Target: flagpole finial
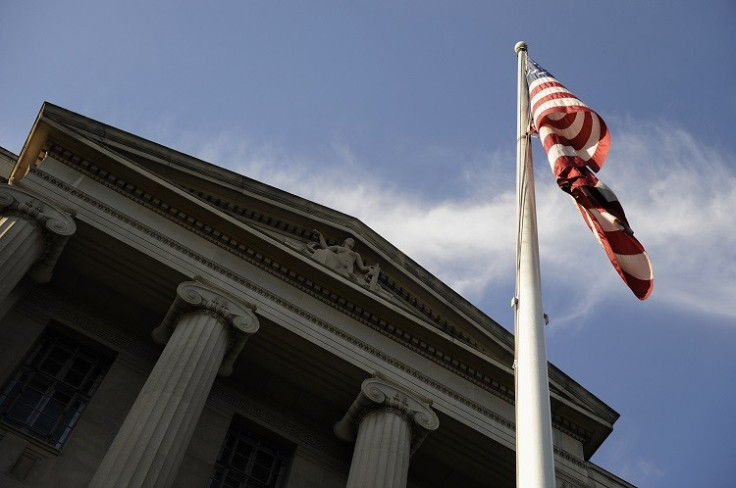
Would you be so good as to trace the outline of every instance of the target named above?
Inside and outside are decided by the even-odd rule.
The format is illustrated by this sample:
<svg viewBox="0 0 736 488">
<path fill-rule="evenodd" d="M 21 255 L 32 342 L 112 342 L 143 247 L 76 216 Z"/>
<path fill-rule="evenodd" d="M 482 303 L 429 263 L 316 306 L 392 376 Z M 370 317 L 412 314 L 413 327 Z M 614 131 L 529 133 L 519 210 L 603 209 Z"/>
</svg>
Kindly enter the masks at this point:
<svg viewBox="0 0 736 488">
<path fill-rule="evenodd" d="M 515 51 L 517 54 L 518 55 L 520 51 L 527 51 L 527 45 L 525 41 L 520 41 L 516 43 L 514 47 Z"/>
</svg>

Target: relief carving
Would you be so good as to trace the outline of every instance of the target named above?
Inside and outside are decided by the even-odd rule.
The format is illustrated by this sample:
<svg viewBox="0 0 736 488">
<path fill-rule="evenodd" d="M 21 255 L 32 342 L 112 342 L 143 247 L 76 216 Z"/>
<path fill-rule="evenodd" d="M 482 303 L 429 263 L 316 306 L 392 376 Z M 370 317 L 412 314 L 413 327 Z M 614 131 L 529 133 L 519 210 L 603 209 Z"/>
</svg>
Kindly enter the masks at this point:
<svg viewBox="0 0 736 488">
<path fill-rule="evenodd" d="M 353 250 L 356 241 L 351 237 L 346 238 L 342 245 L 328 245 L 322 233 L 315 229 L 312 234 L 317 237 L 317 241 L 308 242 L 306 248 L 312 259 L 342 276 L 347 278 L 380 294 L 386 298 L 393 298 L 390 294 L 384 291 L 378 283 L 381 270 L 379 264 L 366 265 L 359 253 Z"/>
</svg>

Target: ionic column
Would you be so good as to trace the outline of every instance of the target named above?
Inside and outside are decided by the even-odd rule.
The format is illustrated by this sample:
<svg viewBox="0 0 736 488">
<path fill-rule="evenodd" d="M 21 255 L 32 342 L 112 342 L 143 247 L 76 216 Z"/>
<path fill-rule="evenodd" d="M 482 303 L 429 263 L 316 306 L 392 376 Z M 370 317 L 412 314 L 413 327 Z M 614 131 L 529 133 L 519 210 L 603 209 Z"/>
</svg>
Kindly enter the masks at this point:
<svg viewBox="0 0 736 488">
<path fill-rule="evenodd" d="M 360 393 L 345 415 L 334 427 L 335 434 L 343 440 L 349 441 L 356 440 L 346 488 L 406 488 L 410 456 L 419 446 L 429 432 L 435 430 L 439 425 L 439 419 L 431 408 L 431 401 L 414 393 L 395 383 L 377 375 L 362 382 Z"/>
<path fill-rule="evenodd" d="M 98 488 L 123 487 L 169 487 L 173 482 L 218 371 L 223 377 L 231 374 L 233 364 L 249 336 L 259 329 L 259 321 L 254 313 L 255 307 L 240 301 L 211 286 L 195 282 L 183 282 L 177 289 L 177 297 L 162 323 L 152 334 L 155 342 L 166 345 L 93 478 L 89 486 Z"/>
<path fill-rule="evenodd" d="M 66 242 L 76 230 L 76 224 L 71 216 L 29 192 L 15 186 L 0 185 L 0 304 L 4 300 L 27 273 L 37 282 L 46 282 L 50 280 L 53 268 Z"/>
</svg>

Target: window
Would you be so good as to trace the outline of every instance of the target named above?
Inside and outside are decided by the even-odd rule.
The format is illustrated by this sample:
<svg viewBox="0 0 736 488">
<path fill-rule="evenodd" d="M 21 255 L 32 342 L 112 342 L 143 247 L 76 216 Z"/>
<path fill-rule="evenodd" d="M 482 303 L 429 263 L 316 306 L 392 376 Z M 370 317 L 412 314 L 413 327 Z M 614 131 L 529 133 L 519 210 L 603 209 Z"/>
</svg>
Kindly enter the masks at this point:
<svg viewBox="0 0 736 488">
<path fill-rule="evenodd" d="M 208 484 L 208 488 L 277 488 L 282 484 L 288 459 L 287 451 L 261 439 L 258 435 L 242 426 L 238 421 L 234 420 L 229 429 L 224 441 L 213 473 Z"/>
<path fill-rule="evenodd" d="M 57 448 L 61 448 L 81 416 L 82 412 L 101 383 L 111 363 L 111 359 L 91 347 L 53 329 L 48 329 L 41 339 L 30 352 L 21 366 L 0 393 L 0 418 L 6 423 Z"/>
</svg>

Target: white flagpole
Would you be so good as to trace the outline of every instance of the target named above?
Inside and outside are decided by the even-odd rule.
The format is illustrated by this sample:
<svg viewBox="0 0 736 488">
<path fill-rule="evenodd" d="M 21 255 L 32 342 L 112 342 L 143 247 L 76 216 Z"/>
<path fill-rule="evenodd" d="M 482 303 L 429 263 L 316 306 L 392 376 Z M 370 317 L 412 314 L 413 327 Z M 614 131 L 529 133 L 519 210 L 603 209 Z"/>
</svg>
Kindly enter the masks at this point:
<svg viewBox="0 0 736 488">
<path fill-rule="evenodd" d="M 515 311 L 515 399 L 516 421 L 516 488 L 555 488 L 554 458 L 546 350 L 544 331 L 545 323 L 542 305 L 535 195 L 529 129 L 529 90 L 526 78 L 527 46 L 523 40 L 515 45 L 518 63 L 517 171 L 517 266 L 516 295 L 513 303 Z"/>
</svg>

